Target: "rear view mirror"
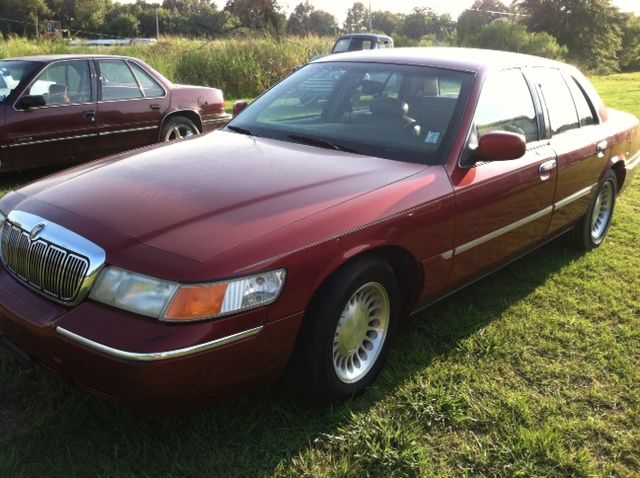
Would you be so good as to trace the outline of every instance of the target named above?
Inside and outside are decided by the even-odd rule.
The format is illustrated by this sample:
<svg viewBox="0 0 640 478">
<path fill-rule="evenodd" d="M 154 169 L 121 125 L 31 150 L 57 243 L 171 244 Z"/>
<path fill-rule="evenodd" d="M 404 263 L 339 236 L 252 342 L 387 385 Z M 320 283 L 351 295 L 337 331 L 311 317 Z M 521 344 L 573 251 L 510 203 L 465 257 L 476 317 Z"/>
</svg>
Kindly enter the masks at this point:
<svg viewBox="0 0 640 478">
<path fill-rule="evenodd" d="M 27 109 L 44 106 L 46 105 L 46 101 L 43 95 L 26 95 L 21 98 L 18 102 L 16 106 L 20 109 Z"/>
<path fill-rule="evenodd" d="M 234 118 L 236 116 L 248 106 L 248 102 L 246 101 L 236 101 L 233 106 L 233 110 L 232 110 Z"/>
<path fill-rule="evenodd" d="M 501 131 L 495 131 L 484 135 L 480 139 L 478 147 L 478 152 L 484 159 L 494 161 L 517 159 L 525 155 L 526 150 L 526 144 L 524 136 L 516 133 Z"/>
</svg>

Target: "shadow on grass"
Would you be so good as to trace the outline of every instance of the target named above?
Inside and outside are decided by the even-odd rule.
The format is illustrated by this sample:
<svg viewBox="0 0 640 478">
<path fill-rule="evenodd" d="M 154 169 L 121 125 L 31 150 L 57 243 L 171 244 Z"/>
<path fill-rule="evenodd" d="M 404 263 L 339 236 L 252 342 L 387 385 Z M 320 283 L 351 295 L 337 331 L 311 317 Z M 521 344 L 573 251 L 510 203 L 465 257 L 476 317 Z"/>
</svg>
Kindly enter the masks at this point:
<svg viewBox="0 0 640 478">
<path fill-rule="evenodd" d="M 360 414 L 388 399 L 417 372 L 430 366 L 433 361 L 455 351 L 462 341 L 501 316 L 506 309 L 524 299 L 551 276 L 581 255 L 562 239 L 558 239 L 492 275 L 436 304 L 402 323 L 385 371 L 372 388 L 360 397 L 334 407 L 314 408 L 299 400 L 281 386 L 210 409 L 183 416 L 166 418 L 151 417 L 123 410 L 111 404 L 101 402 L 51 376 L 41 369 L 22 370 L 16 367 L 5 354 L 0 353 L 0 419 L 11 428 L 0 434 L 0 476 L 133 476 L 259 476 L 272 473 L 280 462 L 286 462 L 327 434 L 331 434 L 352 421 L 352 413 Z"/>
</svg>

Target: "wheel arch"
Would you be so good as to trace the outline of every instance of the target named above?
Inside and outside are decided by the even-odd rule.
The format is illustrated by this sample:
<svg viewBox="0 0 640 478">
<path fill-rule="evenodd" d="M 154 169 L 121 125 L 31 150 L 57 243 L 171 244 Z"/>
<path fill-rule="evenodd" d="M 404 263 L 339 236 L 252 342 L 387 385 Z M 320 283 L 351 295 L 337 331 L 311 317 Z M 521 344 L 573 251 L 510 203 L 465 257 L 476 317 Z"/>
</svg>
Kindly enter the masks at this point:
<svg viewBox="0 0 640 478">
<path fill-rule="evenodd" d="M 625 162 L 619 158 L 616 158 L 616 161 L 614 161 L 610 168 L 614 173 L 616 177 L 617 185 L 617 193 L 619 194 L 623 187 L 623 185 L 626 179 L 626 173 Z"/>
<path fill-rule="evenodd" d="M 158 130 L 158 141 L 162 141 L 162 136 L 163 130 L 166 124 L 170 119 L 180 116 L 185 117 L 189 119 L 195 123 L 198 128 L 200 133 L 204 132 L 202 119 L 200 115 L 196 112 L 192 110 L 185 109 L 183 110 L 179 110 L 173 111 L 164 116 Z"/>
<path fill-rule="evenodd" d="M 349 264 L 357 260 L 372 256 L 381 258 L 387 262 L 393 271 L 396 278 L 402 301 L 401 308 L 401 316 L 405 316 L 410 312 L 417 302 L 423 286 L 424 276 L 420 262 L 406 249 L 400 246 L 394 245 L 386 245 L 364 250 L 352 255 L 347 255 L 347 260 L 343 261 L 333 269 L 326 273 L 315 290 L 307 306 L 307 311 L 311 308 L 320 290 L 340 271 Z"/>
</svg>

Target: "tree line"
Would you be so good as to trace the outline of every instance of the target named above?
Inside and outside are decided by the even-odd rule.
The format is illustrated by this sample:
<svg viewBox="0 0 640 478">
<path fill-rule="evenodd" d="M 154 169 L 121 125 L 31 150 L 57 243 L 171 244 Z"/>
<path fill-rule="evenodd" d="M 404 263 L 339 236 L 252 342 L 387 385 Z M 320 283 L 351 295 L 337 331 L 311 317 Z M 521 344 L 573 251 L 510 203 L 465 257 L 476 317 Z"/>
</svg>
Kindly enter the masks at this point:
<svg viewBox="0 0 640 478">
<path fill-rule="evenodd" d="M 568 60 L 596 72 L 627 70 L 640 70 L 640 16 L 623 13 L 608 0 L 513 0 L 509 6 L 498 0 L 477 0 L 455 20 L 449 14 L 439 14 L 429 7 L 418 7 L 408 14 L 385 11 L 369 11 L 363 2 L 355 2 L 347 9 L 345 20 L 341 26 L 332 14 L 314 7 L 308 0 L 298 4 L 287 18 L 277 0 L 228 0 L 220 9 L 212 0 L 164 0 L 161 5 L 148 4 L 141 0 L 126 5 L 111 0 L 1 0 L 0 5 L 0 31 L 5 35 L 39 36 L 46 33 L 47 20 L 57 20 L 75 36 L 92 37 L 154 37 L 157 29 L 164 35 L 215 38 L 240 35 L 249 36 L 336 36 L 341 33 L 374 31 L 392 36 L 397 46 L 411 46 L 452 45 L 503 49 Z"/>
</svg>

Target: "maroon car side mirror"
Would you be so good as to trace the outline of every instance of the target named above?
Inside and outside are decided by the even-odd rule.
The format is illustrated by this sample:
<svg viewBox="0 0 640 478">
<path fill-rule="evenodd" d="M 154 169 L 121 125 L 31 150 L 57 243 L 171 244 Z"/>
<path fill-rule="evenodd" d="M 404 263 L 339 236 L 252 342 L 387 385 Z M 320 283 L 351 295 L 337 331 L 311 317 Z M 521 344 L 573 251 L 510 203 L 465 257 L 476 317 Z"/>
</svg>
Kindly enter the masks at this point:
<svg viewBox="0 0 640 478">
<path fill-rule="evenodd" d="M 516 133 L 501 131 L 495 131 L 484 135 L 480 139 L 478 147 L 478 152 L 484 159 L 494 161 L 517 159 L 525 155 L 526 150 L 526 144 L 524 136 Z"/>
<path fill-rule="evenodd" d="M 248 102 L 246 101 L 236 101 L 233 106 L 233 110 L 232 110 L 234 118 L 236 116 L 248 106 Z"/>
</svg>

